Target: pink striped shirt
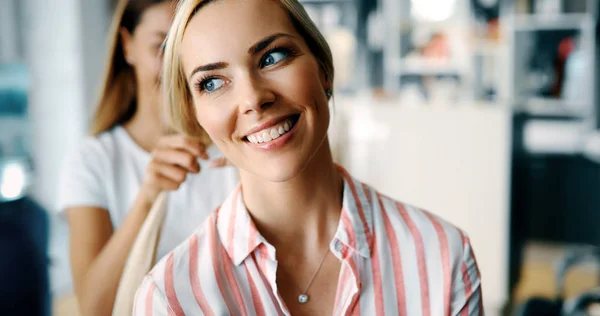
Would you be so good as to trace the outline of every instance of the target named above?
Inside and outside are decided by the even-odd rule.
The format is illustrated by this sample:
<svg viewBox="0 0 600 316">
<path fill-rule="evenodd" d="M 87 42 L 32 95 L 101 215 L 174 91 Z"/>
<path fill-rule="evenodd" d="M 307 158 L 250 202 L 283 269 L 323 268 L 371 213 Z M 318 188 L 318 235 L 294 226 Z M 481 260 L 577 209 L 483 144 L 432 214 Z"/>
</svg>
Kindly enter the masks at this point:
<svg viewBox="0 0 600 316">
<path fill-rule="evenodd" d="M 483 313 L 480 275 L 469 240 L 465 233 L 443 220 L 429 213 L 383 196 L 367 185 L 357 181 L 340 168 L 345 177 L 342 212 L 339 226 L 330 246 L 331 251 L 342 263 L 334 306 L 334 315 L 479 315 Z M 189 239 L 160 261 L 145 278 L 136 295 L 133 315 L 290 315 L 277 289 L 276 276 L 277 263 L 275 249 L 258 232 L 245 207 L 239 187 L 205 222 Z"/>
</svg>

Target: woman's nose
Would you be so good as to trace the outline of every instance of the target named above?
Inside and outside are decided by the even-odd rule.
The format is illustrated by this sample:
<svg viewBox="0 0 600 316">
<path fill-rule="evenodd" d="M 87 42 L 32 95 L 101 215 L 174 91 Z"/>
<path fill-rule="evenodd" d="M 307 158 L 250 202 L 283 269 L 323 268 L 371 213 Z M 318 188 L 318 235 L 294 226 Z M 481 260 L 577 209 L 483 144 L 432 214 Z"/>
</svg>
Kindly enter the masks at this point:
<svg viewBox="0 0 600 316">
<path fill-rule="evenodd" d="M 252 112 L 260 112 L 267 108 L 275 102 L 276 96 L 274 92 L 269 87 L 268 82 L 256 76 L 249 75 L 243 80 L 238 82 L 238 86 L 240 97 L 239 108 L 240 106 L 240 113 L 244 114 Z"/>
</svg>

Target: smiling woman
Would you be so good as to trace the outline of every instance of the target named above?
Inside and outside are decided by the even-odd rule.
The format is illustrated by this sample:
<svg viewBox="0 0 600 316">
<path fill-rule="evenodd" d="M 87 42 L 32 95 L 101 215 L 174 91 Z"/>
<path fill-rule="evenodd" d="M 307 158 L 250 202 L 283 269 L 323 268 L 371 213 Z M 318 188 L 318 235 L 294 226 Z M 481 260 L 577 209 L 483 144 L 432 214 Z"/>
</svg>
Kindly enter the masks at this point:
<svg viewBox="0 0 600 316">
<path fill-rule="evenodd" d="M 145 279 L 136 296 L 135 315 L 332 315 L 476 315 L 482 313 L 480 277 L 469 239 L 461 230 L 427 212 L 393 200 L 351 177 L 343 168 L 333 163 L 327 132 L 329 125 L 329 100 L 332 94 L 334 71 L 329 46 L 297 0 L 204 1 L 200 0 L 182 0 L 167 38 L 164 61 L 163 80 L 173 125 L 186 134 L 206 133 L 232 163 L 239 168 L 241 184 L 192 236 L 162 260 Z"/>
</svg>

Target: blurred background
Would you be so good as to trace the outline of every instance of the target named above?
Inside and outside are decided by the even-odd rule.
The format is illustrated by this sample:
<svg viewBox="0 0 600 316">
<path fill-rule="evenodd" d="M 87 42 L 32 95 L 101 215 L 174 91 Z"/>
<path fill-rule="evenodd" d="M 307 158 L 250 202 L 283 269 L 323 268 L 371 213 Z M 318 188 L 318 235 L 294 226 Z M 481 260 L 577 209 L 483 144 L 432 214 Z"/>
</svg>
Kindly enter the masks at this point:
<svg viewBox="0 0 600 316">
<path fill-rule="evenodd" d="M 483 279 L 484 303 L 488 315 L 518 314 L 532 297 L 573 299 L 598 293 L 598 249 L 600 245 L 600 128 L 598 14 L 598 0 L 304 0 L 305 7 L 326 36 L 333 50 L 336 72 L 333 119 L 330 132 L 336 159 L 357 177 L 390 196 L 434 212 L 467 231 L 474 246 Z M 57 214 L 57 181 L 64 157 L 86 135 L 104 65 L 106 38 L 115 1 L 39 0 L 0 0 L 0 253 L 0 305 L 21 301 L 34 309 L 21 315 L 74 315 L 68 249 L 68 230 L 65 220 Z"/>
</svg>

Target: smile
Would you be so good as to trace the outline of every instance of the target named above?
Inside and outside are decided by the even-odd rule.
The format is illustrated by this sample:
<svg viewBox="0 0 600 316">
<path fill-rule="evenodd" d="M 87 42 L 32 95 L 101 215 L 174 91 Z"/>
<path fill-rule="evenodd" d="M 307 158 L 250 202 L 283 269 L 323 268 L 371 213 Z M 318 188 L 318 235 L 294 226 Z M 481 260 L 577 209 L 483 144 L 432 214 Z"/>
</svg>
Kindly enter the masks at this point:
<svg viewBox="0 0 600 316">
<path fill-rule="evenodd" d="M 299 115 L 294 115 L 283 120 L 275 125 L 268 127 L 257 132 L 251 134 L 245 137 L 247 141 L 253 144 L 260 144 L 269 142 L 278 138 L 290 132 L 298 120 Z"/>
</svg>

